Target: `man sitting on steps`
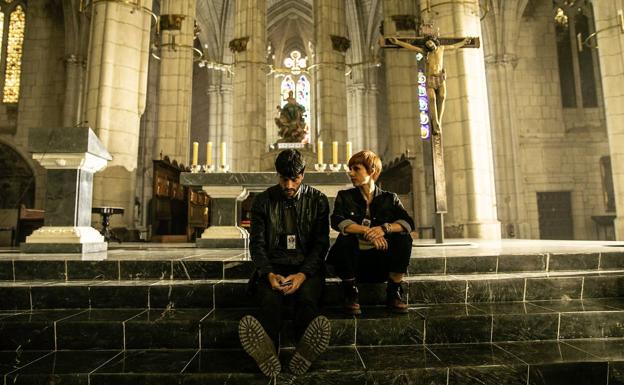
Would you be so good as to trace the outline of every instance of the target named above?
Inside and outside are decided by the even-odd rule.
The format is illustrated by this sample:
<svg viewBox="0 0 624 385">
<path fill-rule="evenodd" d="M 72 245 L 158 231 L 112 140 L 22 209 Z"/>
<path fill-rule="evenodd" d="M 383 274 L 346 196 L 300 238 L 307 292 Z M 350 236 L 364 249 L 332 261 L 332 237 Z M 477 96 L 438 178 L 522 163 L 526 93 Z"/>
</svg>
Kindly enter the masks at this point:
<svg viewBox="0 0 624 385">
<path fill-rule="evenodd" d="M 330 337 L 330 324 L 326 317 L 319 315 L 319 303 L 325 282 L 323 261 L 329 246 L 329 207 L 327 197 L 316 189 L 302 183 L 304 176 L 305 162 L 300 151 L 289 149 L 281 152 L 276 159 L 275 167 L 279 177 L 279 184 L 269 188 L 255 198 L 251 212 L 250 251 L 256 270 L 249 286 L 256 291 L 260 309 L 259 320 L 249 315 L 242 318 L 239 324 L 239 336 L 243 348 L 257 363 L 262 372 L 269 377 L 275 377 L 282 369 L 275 347 L 279 345 L 279 335 L 282 325 L 282 306 L 287 299 L 293 299 L 295 312 L 294 319 L 295 338 L 299 341 L 295 352 L 288 366 L 291 373 L 297 375 L 305 373 L 312 363 L 328 346 Z"/>
</svg>

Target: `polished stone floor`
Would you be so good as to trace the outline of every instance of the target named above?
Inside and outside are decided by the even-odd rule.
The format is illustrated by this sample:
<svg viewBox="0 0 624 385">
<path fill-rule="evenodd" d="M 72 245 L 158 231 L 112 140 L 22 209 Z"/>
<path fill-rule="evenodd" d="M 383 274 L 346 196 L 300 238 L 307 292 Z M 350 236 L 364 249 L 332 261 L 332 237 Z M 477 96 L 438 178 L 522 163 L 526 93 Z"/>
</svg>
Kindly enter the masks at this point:
<svg viewBox="0 0 624 385">
<path fill-rule="evenodd" d="M 624 384 L 624 243 L 612 242 L 545 241 L 506 240 L 501 242 L 455 240 L 444 246 L 432 245 L 430 241 L 415 241 L 406 284 L 410 311 L 406 316 L 390 315 L 382 306 L 385 290 L 384 284 L 360 284 L 364 315 L 356 318 L 344 315 L 338 310 L 342 299 L 337 278 L 327 279 L 323 311 L 333 324 L 330 348 L 304 377 L 281 376 L 276 383 L 293 384 L 390 385 L 435 384 Z M 114 244 L 106 254 L 91 259 L 69 254 L 32 255 L 9 249 L 0 249 L 0 384 L 268 384 L 250 359 L 242 352 L 237 340 L 237 321 L 245 314 L 255 314 L 255 300 L 246 294 L 246 279 L 254 268 L 245 250 L 196 249 L 193 244 Z M 283 328 L 280 355 L 285 366 L 294 349 L 291 320 Z"/>
</svg>

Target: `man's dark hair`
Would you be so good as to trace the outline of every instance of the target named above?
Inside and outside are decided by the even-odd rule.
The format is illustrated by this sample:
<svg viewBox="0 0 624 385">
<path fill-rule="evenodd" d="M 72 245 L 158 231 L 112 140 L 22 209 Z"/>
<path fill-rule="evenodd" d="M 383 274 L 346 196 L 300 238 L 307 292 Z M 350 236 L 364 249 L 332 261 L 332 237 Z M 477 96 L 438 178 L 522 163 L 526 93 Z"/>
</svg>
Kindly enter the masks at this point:
<svg viewBox="0 0 624 385">
<path fill-rule="evenodd" d="M 289 178 L 295 178 L 304 172 L 306 164 L 302 154 L 298 150 L 294 149 L 286 149 L 280 153 L 277 157 L 275 161 L 275 168 L 278 173 L 283 176 Z"/>
</svg>

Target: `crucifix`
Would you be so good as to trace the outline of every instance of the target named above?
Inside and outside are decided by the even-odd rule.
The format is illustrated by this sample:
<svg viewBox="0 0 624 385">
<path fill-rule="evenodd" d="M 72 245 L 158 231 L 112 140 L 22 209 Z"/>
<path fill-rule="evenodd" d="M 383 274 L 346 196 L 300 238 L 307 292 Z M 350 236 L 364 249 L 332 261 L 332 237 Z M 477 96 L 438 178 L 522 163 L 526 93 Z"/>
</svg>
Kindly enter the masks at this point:
<svg viewBox="0 0 624 385">
<path fill-rule="evenodd" d="M 443 216 L 447 211 L 447 200 L 442 141 L 442 128 L 441 124 L 446 96 L 446 73 L 444 67 L 444 51 L 462 48 L 480 48 L 480 41 L 478 37 L 439 37 L 431 24 L 420 24 L 420 36 L 383 36 L 380 40 L 380 47 L 387 48 L 406 49 L 417 53 L 419 65 L 419 105 L 421 113 L 420 123 L 422 139 L 431 139 L 435 210 L 435 229 L 436 243 L 444 243 L 444 221 Z M 421 69 L 424 61 L 425 69 Z"/>
</svg>

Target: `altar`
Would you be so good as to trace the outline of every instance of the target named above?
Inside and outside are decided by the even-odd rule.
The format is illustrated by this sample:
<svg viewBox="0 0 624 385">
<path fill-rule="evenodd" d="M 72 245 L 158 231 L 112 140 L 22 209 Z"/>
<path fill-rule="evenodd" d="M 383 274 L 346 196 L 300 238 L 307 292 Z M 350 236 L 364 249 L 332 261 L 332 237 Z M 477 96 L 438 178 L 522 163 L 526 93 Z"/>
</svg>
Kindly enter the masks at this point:
<svg viewBox="0 0 624 385">
<path fill-rule="evenodd" d="M 240 213 L 237 205 L 244 200 L 253 192 L 261 192 L 269 187 L 278 183 L 277 174 L 273 172 L 216 173 L 197 173 L 185 172 L 180 174 L 180 183 L 197 189 L 203 189 L 211 198 L 209 226 L 205 229 L 201 237 L 196 240 L 196 246 L 204 248 L 248 248 L 249 234 L 247 230 L 238 225 Z M 331 208 L 338 191 L 352 187 L 352 185 L 346 172 L 306 172 L 303 183 L 307 184 L 323 192 L 328 197 Z"/>
</svg>

